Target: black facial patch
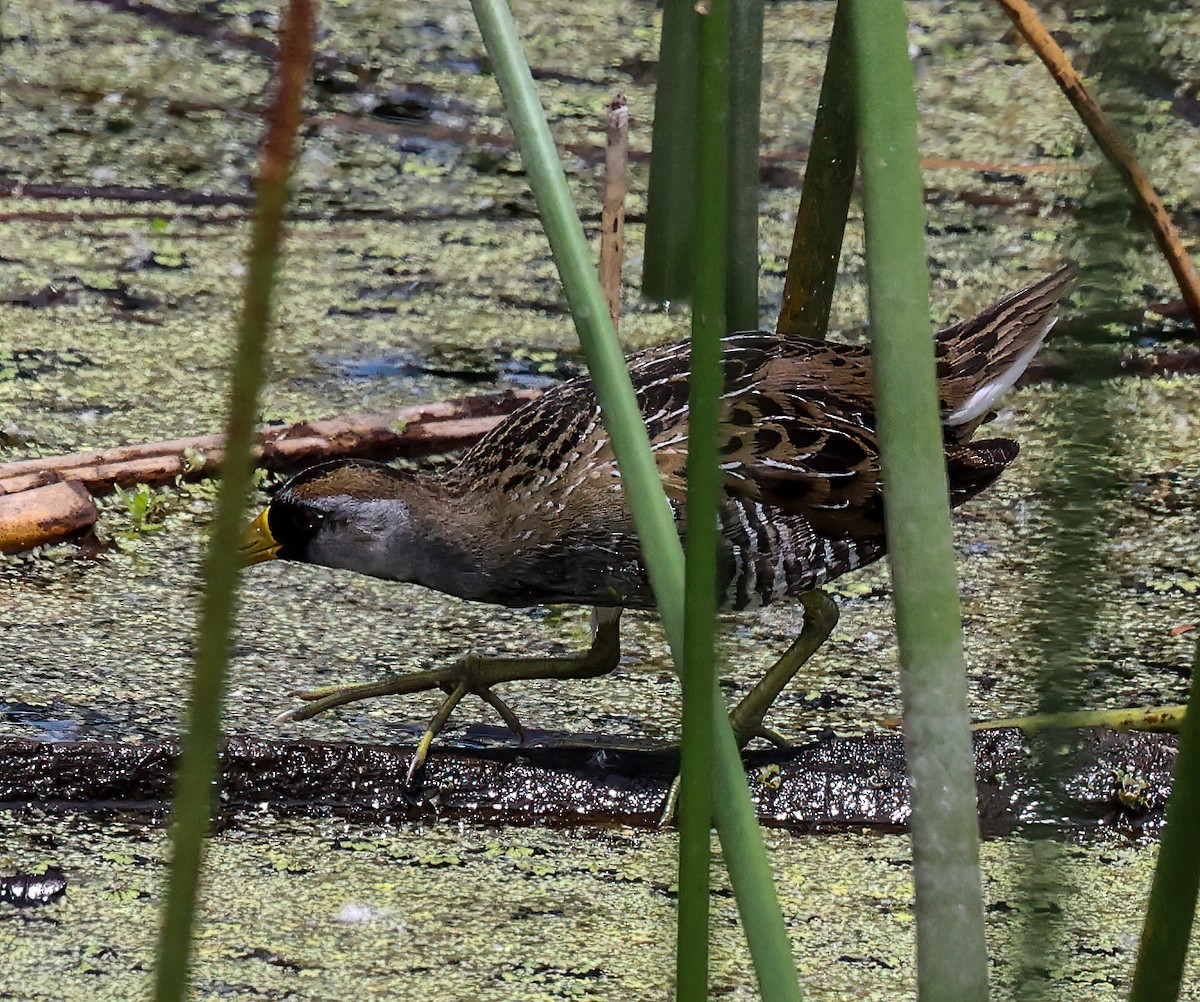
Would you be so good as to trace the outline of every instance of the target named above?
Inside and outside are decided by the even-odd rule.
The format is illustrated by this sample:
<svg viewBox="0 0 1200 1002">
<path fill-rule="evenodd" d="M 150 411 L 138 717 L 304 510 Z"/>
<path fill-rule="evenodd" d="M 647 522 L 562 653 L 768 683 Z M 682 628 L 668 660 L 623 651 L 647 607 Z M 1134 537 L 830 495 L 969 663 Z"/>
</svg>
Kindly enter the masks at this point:
<svg viewBox="0 0 1200 1002">
<path fill-rule="evenodd" d="M 267 517 L 269 531 L 279 546 L 278 559 L 305 561 L 309 544 L 319 531 L 325 518 L 324 514 L 308 503 L 283 496 L 277 496 L 269 505 Z"/>
</svg>

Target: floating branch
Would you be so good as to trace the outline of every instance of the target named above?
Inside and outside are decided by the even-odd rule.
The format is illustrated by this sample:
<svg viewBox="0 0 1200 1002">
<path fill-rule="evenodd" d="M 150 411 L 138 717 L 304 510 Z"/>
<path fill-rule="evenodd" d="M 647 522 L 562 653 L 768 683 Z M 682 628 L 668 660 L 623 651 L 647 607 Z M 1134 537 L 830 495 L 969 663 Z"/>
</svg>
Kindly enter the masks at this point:
<svg viewBox="0 0 1200 1002">
<path fill-rule="evenodd" d="M 430 454 L 470 445 L 522 404 L 538 396 L 537 391 L 516 391 L 408 407 L 374 414 L 341 416 L 261 431 L 255 450 L 259 465 L 272 469 L 338 457 Z M 224 457 L 225 437 L 219 434 L 178 439 L 54 457 L 29 459 L 0 464 L 0 496 L 21 492 L 59 480 L 78 481 L 94 493 L 104 493 L 118 486 L 168 483 L 179 477 L 198 479 L 216 474 Z"/>
<path fill-rule="evenodd" d="M 0 552 L 16 552 L 65 539 L 93 525 L 97 519 L 98 512 L 86 488 L 77 483 L 52 483 L 11 495 L 0 495 Z"/>
</svg>

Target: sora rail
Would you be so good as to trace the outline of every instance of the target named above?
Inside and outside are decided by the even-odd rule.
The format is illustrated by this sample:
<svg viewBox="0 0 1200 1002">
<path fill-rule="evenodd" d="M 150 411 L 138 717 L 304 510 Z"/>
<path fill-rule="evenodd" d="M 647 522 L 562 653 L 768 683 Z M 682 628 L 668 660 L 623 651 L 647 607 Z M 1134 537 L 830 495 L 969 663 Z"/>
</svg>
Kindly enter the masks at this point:
<svg viewBox="0 0 1200 1002">
<path fill-rule="evenodd" d="M 490 687 L 514 679 L 591 677 L 610 671 L 618 664 L 620 609 L 653 607 L 653 597 L 613 452 L 591 382 L 582 376 L 558 385 L 516 411 L 468 451 L 456 467 L 445 473 L 411 473 L 360 460 L 326 462 L 301 472 L 283 486 L 248 531 L 242 554 L 247 565 L 274 558 L 318 564 L 421 585 L 469 600 L 519 607 L 550 603 L 587 604 L 596 609 L 592 649 L 575 657 L 506 659 L 468 655 L 448 669 L 402 674 L 382 681 L 297 693 L 306 702 L 280 719 L 303 719 L 353 700 L 441 687 L 449 694 L 422 739 L 410 775 L 422 764 L 430 743 L 464 695 L 476 692 L 520 734 L 520 722 Z M 732 713 L 742 743 L 757 735 L 778 739 L 762 722 L 777 694 L 834 627 L 836 608 L 819 586 L 878 559 L 885 551 L 883 503 L 869 348 L 756 332 L 731 334 L 724 339 L 719 576 L 724 610 L 752 609 L 785 597 L 799 597 L 806 611 L 803 634 Z M 951 504 L 962 503 L 990 485 L 1017 456 L 1018 445 L 1007 439 L 972 440 L 976 430 L 1032 360 L 1056 319 L 1056 305 L 1071 277 L 1065 269 L 936 334 L 937 370 Z M 627 360 L 668 500 L 682 532 L 686 491 L 689 344 L 685 341 L 639 352 Z"/>
</svg>

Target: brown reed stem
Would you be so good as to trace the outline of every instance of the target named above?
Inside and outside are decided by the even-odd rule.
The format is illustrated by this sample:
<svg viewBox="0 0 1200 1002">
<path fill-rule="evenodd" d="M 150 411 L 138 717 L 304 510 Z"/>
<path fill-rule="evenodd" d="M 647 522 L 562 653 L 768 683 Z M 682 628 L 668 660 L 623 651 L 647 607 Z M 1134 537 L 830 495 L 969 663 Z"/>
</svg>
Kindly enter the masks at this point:
<svg viewBox="0 0 1200 1002">
<path fill-rule="evenodd" d="M 1034 10 L 1023 0 L 998 0 L 1020 33 L 1035 51 L 1072 105 L 1105 155 L 1116 168 L 1134 197 L 1145 210 L 1152 233 L 1178 284 L 1194 325 L 1200 330 L 1200 278 L 1175 226 L 1150 178 L 1118 131 L 1105 116 L 1086 88 L 1081 78 Z"/>
</svg>

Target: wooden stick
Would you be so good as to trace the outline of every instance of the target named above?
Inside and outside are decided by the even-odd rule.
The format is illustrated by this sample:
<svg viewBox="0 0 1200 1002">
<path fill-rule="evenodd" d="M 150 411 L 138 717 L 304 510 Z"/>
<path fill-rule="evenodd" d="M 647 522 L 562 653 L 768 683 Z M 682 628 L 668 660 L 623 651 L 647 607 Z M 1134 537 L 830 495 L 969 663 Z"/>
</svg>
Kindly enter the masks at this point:
<svg viewBox="0 0 1200 1002">
<path fill-rule="evenodd" d="M 1133 196 L 1146 210 L 1151 230 L 1177 281 L 1194 325 L 1200 331 L 1200 278 L 1182 243 L 1178 232 L 1151 180 L 1117 130 L 1107 119 L 1088 91 L 1066 55 L 1025 0 L 998 0 L 1021 34 L 1036 52 L 1075 109 L 1104 154 L 1117 169 Z"/>
<path fill-rule="evenodd" d="M 262 431 L 256 450 L 258 462 L 269 469 L 342 456 L 422 454 L 458 448 L 474 442 L 520 405 L 537 396 L 536 391 L 518 391 L 408 407 L 376 414 L 344 416 Z M 216 473 L 224 454 L 224 435 L 206 435 L 62 456 L 22 460 L 0 464 L 0 497 L 45 485 L 51 479 L 79 481 L 95 494 L 139 483 L 167 483 L 179 476 L 195 480 Z"/>
<path fill-rule="evenodd" d="M 627 190 L 627 168 L 629 153 L 628 131 L 629 115 L 625 95 L 617 94 L 611 103 L 608 116 L 605 164 L 605 189 L 602 213 L 599 275 L 614 328 L 618 328 L 621 310 L 621 282 L 624 242 L 625 201 Z"/>
<path fill-rule="evenodd" d="M 51 470 L 44 470 L 39 472 L 29 473 L 0 480 L 0 497 L 34 489 L 62 481 L 62 476 Z"/>
<path fill-rule="evenodd" d="M 54 483 L 21 492 L 0 497 L 0 552 L 16 552 L 67 538 L 94 524 L 99 514 L 86 488 L 77 483 Z"/>
</svg>

